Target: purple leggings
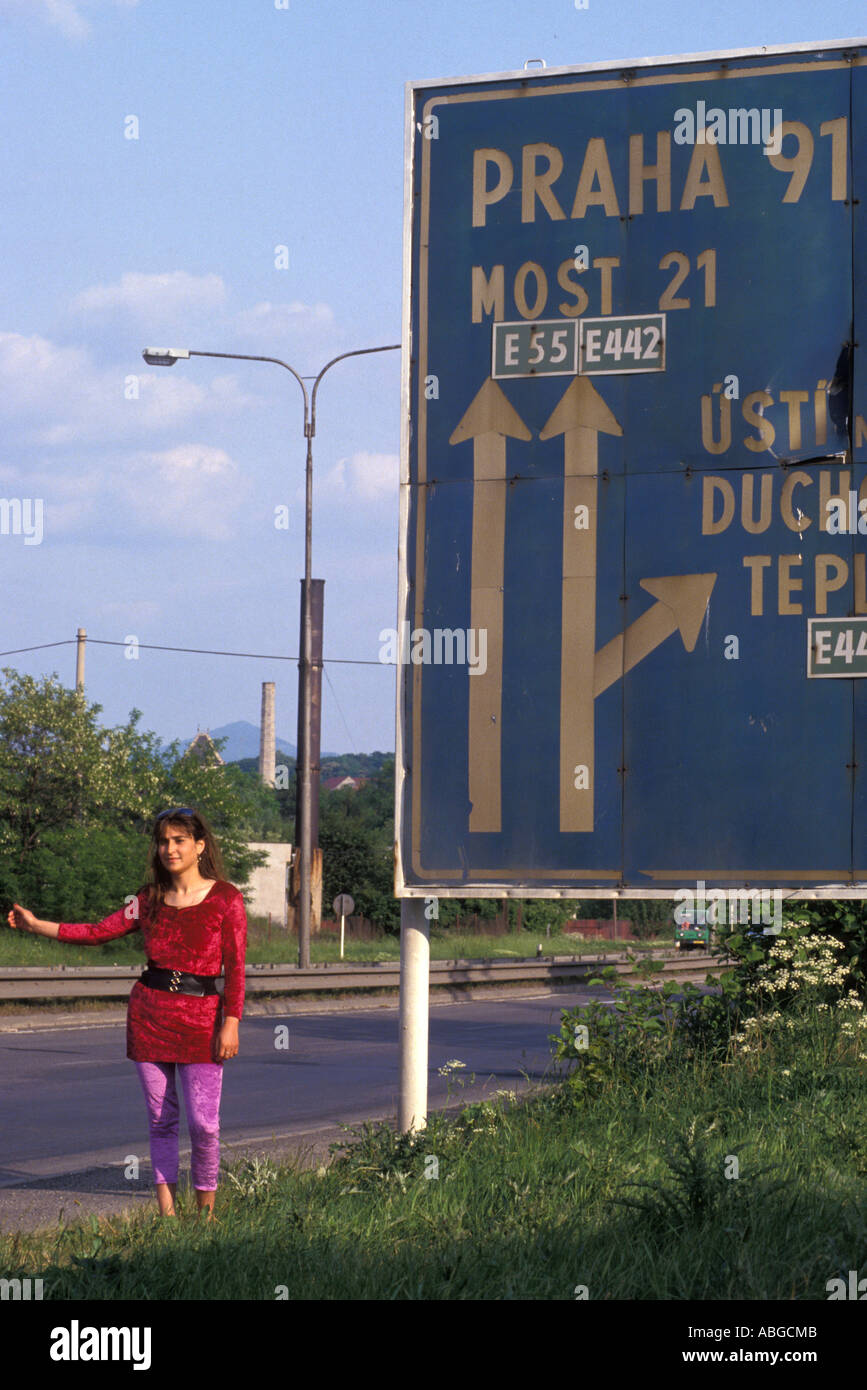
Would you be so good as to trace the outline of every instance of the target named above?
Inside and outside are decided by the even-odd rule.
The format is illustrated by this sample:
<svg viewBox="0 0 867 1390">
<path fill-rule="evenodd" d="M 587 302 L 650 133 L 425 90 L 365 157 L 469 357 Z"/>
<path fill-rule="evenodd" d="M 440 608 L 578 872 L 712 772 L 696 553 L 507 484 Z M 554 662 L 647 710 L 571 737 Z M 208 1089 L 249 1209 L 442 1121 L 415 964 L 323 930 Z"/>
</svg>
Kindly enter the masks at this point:
<svg viewBox="0 0 867 1390">
<path fill-rule="evenodd" d="M 214 1192 L 218 1186 L 219 1151 L 219 1110 L 223 1070 L 222 1062 L 190 1063 L 135 1062 L 136 1067 L 145 1096 L 149 1119 L 151 1164 L 155 1183 L 177 1183 L 179 1159 L 178 1126 L 179 1109 L 175 1079 L 176 1065 L 180 1073 L 191 1143 L 191 1172 L 194 1189 Z"/>
</svg>

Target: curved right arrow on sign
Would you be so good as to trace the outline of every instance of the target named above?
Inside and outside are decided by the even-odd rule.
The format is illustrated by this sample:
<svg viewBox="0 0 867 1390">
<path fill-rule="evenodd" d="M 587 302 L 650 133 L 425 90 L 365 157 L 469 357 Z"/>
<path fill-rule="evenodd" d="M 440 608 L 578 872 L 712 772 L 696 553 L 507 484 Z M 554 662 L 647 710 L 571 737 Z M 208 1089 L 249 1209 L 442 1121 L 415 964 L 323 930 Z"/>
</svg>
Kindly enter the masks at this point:
<svg viewBox="0 0 867 1390">
<path fill-rule="evenodd" d="M 598 433 L 622 436 L 622 428 L 589 378 L 574 378 L 539 435 L 543 441 L 562 434 L 564 445 L 563 562 L 562 575 L 560 751 L 560 832 L 592 832 L 594 828 L 595 770 L 595 698 L 679 629 L 687 651 L 693 651 L 717 575 L 707 574 L 648 578 L 639 582 L 658 602 L 621 634 L 595 653 Z"/>
<path fill-rule="evenodd" d="M 685 648 L 689 653 L 694 649 L 716 579 L 716 573 L 642 579 L 640 585 L 658 600 L 655 604 L 625 630 L 597 652 L 594 664 L 594 697 L 599 695 L 676 631 L 680 631 Z"/>
<path fill-rule="evenodd" d="M 595 743 L 594 694 L 598 492 L 598 433 L 622 436 L 621 426 L 589 378 L 577 376 L 570 383 L 539 435 L 543 441 L 559 436 L 563 437 L 564 475 L 562 546 L 560 735 L 560 796 L 559 823 L 561 831 L 593 832 L 594 824 Z"/>
</svg>

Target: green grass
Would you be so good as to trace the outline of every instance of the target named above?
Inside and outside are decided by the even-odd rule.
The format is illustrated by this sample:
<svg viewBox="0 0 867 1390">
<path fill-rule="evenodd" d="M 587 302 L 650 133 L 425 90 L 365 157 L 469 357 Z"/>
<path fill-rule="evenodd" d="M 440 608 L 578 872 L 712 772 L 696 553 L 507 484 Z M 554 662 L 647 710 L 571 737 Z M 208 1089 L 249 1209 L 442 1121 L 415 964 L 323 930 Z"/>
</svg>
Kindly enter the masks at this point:
<svg viewBox="0 0 867 1390">
<path fill-rule="evenodd" d="M 540 943 L 545 955 L 587 955 L 592 957 L 625 950 L 626 942 L 582 941 L 568 935 L 554 934 L 549 938 L 523 931 L 501 936 L 457 934 L 435 929 L 431 936 L 431 958 L 436 960 L 534 957 Z M 5 928 L 0 931 L 0 967 L 68 965 L 136 965 L 145 963 L 139 932 L 99 946 L 80 946 Z M 253 917 L 249 921 L 247 963 L 297 963 L 298 952 L 297 936 L 275 928 L 268 933 L 267 922 Z M 375 941 L 346 941 L 344 960 L 367 962 L 398 960 L 400 952 L 399 937 L 385 936 Z M 312 935 L 310 949 L 311 963 L 339 962 L 339 934 Z M 647 943 L 629 943 L 629 949 L 640 951 L 673 947 L 673 939 L 662 939 Z"/>
<path fill-rule="evenodd" d="M 146 1215 L 65 1227 L 49 1233 L 0 1238 L 0 1269 L 5 1277 L 44 1277 L 46 1299 L 276 1299 L 284 1289 L 291 1299 L 573 1299 L 582 1285 L 592 1300 L 825 1300 L 827 1281 L 853 1268 L 867 1273 L 867 1116 L 863 1113 L 864 1065 L 825 1016 L 820 1046 L 815 1031 L 785 1036 L 773 1050 L 720 1063 L 668 1061 L 611 1077 L 592 1101 L 565 1083 L 520 1101 L 506 1096 L 466 1108 L 456 1117 L 434 1115 L 420 1136 L 396 1136 L 388 1126 L 366 1126 L 349 1136 L 340 1157 L 319 1172 L 249 1161 L 234 1168 L 217 1195 L 217 1224 L 197 1223 L 189 1198 L 177 1223 Z M 725 1176 L 737 1157 L 739 1177 Z"/>
<path fill-rule="evenodd" d="M 624 951 L 626 943 L 605 941 L 581 941 L 574 937 L 558 933 L 548 937 L 524 931 L 495 936 L 439 930 L 431 933 L 430 952 L 431 960 L 482 959 L 524 959 L 536 957 L 538 944 L 542 946 L 543 955 L 575 956 L 586 955 L 592 957 Z M 345 959 L 358 961 L 397 960 L 400 954 L 399 937 L 385 937 L 378 941 L 346 943 Z M 324 934 L 311 939 L 311 961 L 339 961 L 339 938 Z M 638 946 L 639 950 L 661 949 L 663 945 L 673 946 L 673 938 L 670 942 L 631 943 L 631 948 Z M 281 959 L 292 961 L 297 960 L 297 938 L 293 936 L 289 948 Z"/>
</svg>

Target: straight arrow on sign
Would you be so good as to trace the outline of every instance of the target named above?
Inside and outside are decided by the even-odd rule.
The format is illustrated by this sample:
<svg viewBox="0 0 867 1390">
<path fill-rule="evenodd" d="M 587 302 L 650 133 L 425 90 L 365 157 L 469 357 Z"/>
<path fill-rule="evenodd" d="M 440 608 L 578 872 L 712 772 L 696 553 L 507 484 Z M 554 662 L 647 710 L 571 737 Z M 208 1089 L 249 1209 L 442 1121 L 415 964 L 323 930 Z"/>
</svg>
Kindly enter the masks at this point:
<svg viewBox="0 0 867 1390">
<path fill-rule="evenodd" d="M 501 830 L 501 735 L 506 474 L 506 437 L 529 441 L 532 435 L 494 380 L 488 378 L 477 393 L 449 439 L 452 446 L 472 438 L 474 469 L 471 576 L 471 628 L 486 629 L 487 653 L 486 671 L 469 676 L 468 778 L 471 807 L 469 825 L 471 833 Z"/>
<path fill-rule="evenodd" d="M 594 824 L 595 749 L 594 684 L 596 617 L 596 581 L 598 438 L 600 432 L 621 436 L 623 430 L 588 377 L 574 377 L 540 434 L 542 441 L 562 434 L 564 442 L 564 493 L 563 504 L 559 807 L 560 831 L 593 831 Z"/>
</svg>

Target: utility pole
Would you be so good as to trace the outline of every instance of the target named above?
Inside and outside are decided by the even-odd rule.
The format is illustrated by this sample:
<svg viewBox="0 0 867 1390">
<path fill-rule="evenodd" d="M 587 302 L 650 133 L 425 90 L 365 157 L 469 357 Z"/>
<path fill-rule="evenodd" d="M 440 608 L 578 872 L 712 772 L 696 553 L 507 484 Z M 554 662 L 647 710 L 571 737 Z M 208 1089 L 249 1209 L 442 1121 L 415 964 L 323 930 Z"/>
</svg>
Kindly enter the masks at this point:
<svg viewBox="0 0 867 1390">
<path fill-rule="evenodd" d="M 77 631 L 76 676 L 76 689 L 79 693 L 83 693 L 84 689 L 85 673 L 85 658 L 86 630 L 80 627 Z"/>
<path fill-rule="evenodd" d="M 309 806 L 311 861 L 311 929 L 316 932 L 321 925 L 322 861 L 318 844 L 319 826 L 323 647 L 324 609 L 324 579 L 310 579 L 311 606 L 310 623 L 312 652 L 308 670 L 302 656 L 299 666 L 299 690 L 309 690 L 309 720 L 305 719 L 305 701 L 299 702 L 297 733 L 295 827 L 295 846 L 299 848 L 305 843 L 305 818 Z M 291 922 L 300 925 L 300 873 L 292 875 L 292 907 Z M 298 769 L 306 765 L 310 766 L 310 795 L 306 804 Z M 307 631 L 307 616 L 305 610 L 305 584 L 301 582 L 301 633 Z"/>
</svg>

